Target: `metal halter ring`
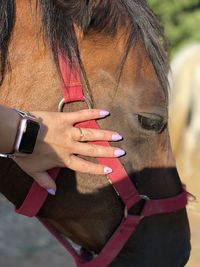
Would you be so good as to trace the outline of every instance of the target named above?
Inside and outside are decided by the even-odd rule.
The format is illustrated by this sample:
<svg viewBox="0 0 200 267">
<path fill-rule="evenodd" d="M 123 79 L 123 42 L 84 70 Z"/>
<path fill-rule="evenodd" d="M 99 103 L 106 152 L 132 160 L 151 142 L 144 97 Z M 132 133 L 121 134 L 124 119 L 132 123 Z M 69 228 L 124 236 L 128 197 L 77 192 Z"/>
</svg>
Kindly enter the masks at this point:
<svg viewBox="0 0 200 267">
<path fill-rule="evenodd" d="M 70 104 L 67 102 L 66 103 L 64 97 L 59 103 L 58 108 L 58 112 L 63 112 L 64 111 L 64 107 L 66 104 Z M 83 100 L 87 105 L 89 109 L 92 109 L 92 105 L 93 107 L 91 100 L 88 98 L 84 96 Z M 80 102 L 78 101 L 73 101 L 76 102 Z"/>
<path fill-rule="evenodd" d="M 146 195 L 140 194 L 140 198 L 143 200 L 149 201 L 151 199 Z"/>
</svg>

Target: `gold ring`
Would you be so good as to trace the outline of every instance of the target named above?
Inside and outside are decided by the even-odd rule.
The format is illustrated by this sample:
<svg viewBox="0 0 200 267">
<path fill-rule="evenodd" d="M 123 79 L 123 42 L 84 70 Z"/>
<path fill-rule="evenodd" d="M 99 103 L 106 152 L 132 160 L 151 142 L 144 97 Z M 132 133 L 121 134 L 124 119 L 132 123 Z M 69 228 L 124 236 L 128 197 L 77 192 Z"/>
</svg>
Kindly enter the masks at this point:
<svg viewBox="0 0 200 267">
<path fill-rule="evenodd" d="M 84 134 L 82 128 L 79 128 L 80 134 L 80 138 L 81 140 L 84 136 Z"/>
</svg>

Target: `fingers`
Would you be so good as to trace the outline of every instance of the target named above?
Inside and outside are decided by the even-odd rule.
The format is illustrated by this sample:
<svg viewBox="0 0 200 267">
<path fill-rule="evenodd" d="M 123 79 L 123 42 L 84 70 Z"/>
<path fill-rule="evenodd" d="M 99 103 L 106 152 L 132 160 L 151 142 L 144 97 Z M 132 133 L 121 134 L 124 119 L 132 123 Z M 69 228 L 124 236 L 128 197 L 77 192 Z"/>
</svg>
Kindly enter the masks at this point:
<svg viewBox="0 0 200 267">
<path fill-rule="evenodd" d="M 81 143 L 79 142 L 78 144 L 77 142 L 74 148 L 74 153 L 72 154 L 78 154 L 83 156 L 96 157 L 119 157 L 125 155 L 125 151 L 119 148 L 106 146 L 96 145 L 95 144 Z"/>
<path fill-rule="evenodd" d="M 123 155 L 125 155 L 125 151 L 119 148 L 114 147 L 102 146 L 93 144 L 83 143 L 85 141 L 95 141 L 99 140 L 110 141 L 117 141 L 122 139 L 122 136 L 121 136 L 117 133 L 110 131 L 101 130 L 84 128 L 74 128 L 73 139 L 82 142 L 76 142 L 74 145 L 73 154 L 77 154 L 85 156 L 94 157 L 119 157 Z"/>
<path fill-rule="evenodd" d="M 28 159 L 19 159 L 15 162 L 28 174 L 33 177 L 36 182 L 42 187 L 46 189 L 50 194 L 55 195 L 56 191 L 56 185 L 54 181 L 45 170 L 51 169 L 56 166 L 63 167 L 67 167 L 75 171 L 99 175 L 103 175 L 113 172 L 109 167 L 87 161 L 75 155 L 77 154 L 82 156 L 97 157 L 118 157 L 124 155 L 125 153 L 122 149 L 111 147 L 107 147 L 94 144 L 86 143 L 88 141 L 118 141 L 122 139 L 122 136 L 115 132 L 111 131 L 83 128 L 79 129 L 80 128 L 73 127 L 76 123 L 90 120 L 103 118 L 109 115 L 108 111 L 97 109 L 87 109 L 75 112 L 58 114 L 59 113 L 54 113 L 49 116 L 48 113 L 38 113 L 38 116 L 43 118 L 44 125 L 46 125 L 48 130 L 46 135 L 41 137 L 34 152 L 34 155 Z M 66 127 L 66 135 L 63 134 L 63 127 Z M 64 148 L 63 141 L 68 142 Z M 55 155 L 50 151 L 56 151 Z"/>
<path fill-rule="evenodd" d="M 112 172 L 112 170 L 110 167 L 101 165 L 99 164 L 93 163 L 80 158 L 77 156 L 73 155 L 70 157 L 70 161 L 68 161 L 66 165 L 68 165 L 69 168 L 74 170 L 75 171 L 81 172 L 84 173 L 88 173 L 96 175 L 104 175 L 108 174 Z"/>
<path fill-rule="evenodd" d="M 117 141 L 122 140 L 122 136 L 121 135 L 117 133 L 112 131 L 100 130 L 88 128 L 75 128 L 74 126 L 72 136 L 75 141 L 83 141 L 81 142 L 88 141 L 95 141 L 99 140 L 110 141 Z"/>
<path fill-rule="evenodd" d="M 47 172 L 36 172 L 38 173 L 28 174 L 34 178 L 34 179 L 39 185 L 47 190 L 49 194 L 54 195 L 56 194 L 56 185 L 53 179 L 49 176 Z"/>
<path fill-rule="evenodd" d="M 109 115 L 109 112 L 104 110 L 94 109 L 88 109 L 79 111 L 75 112 L 72 112 L 67 114 L 68 118 L 68 121 L 72 123 L 73 124 L 75 124 L 79 122 L 95 119 L 101 118 L 105 117 Z"/>
</svg>

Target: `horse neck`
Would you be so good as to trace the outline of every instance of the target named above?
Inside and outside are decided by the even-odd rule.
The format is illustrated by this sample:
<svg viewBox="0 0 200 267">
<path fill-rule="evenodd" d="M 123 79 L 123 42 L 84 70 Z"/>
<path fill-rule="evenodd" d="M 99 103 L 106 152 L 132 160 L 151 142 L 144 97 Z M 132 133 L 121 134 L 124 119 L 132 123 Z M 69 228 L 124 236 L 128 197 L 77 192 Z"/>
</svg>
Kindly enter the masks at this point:
<svg viewBox="0 0 200 267">
<path fill-rule="evenodd" d="M 0 89 L 0 104 L 28 111 L 36 110 L 53 111 L 57 111 L 58 104 L 62 97 L 61 89 L 61 82 L 54 63 L 51 51 L 47 44 L 44 41 L 41 32 L 41 13 L 35 13 L 35 0 L 28 1 L 24 0 L 16 2 L 16 20 L 9 48 L 9 67 L 7 70 L 4 81 Z"/>
</svg>

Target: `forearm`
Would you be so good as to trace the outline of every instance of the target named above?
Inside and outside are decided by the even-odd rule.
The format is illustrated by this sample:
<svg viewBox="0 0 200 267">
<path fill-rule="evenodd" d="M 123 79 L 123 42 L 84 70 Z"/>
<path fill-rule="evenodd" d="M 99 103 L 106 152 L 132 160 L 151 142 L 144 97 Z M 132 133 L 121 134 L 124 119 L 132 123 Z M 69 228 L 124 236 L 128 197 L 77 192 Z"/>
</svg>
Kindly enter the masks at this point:
<svg viewBox="0 0 200 267">
<path fill-rule="evenodd" d="M 20 117 L 17 112 L 11 109 L 0 105 L 0 153 L 9 153 L 13 152 L 14 144 L 18 127 L 20 121 Z"/>
</svg>

